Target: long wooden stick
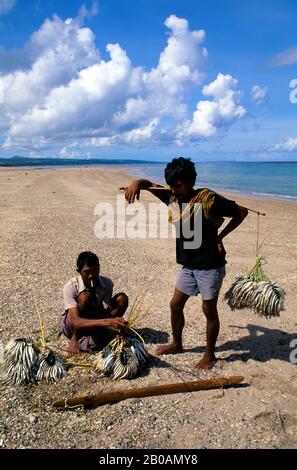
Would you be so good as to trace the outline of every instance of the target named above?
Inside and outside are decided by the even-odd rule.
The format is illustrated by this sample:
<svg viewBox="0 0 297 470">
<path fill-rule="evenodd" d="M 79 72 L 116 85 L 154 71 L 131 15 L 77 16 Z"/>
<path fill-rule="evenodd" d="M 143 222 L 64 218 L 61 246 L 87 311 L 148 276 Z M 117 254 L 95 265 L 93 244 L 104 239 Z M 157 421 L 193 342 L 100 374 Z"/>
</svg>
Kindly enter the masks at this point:
<svg viewBox="0 0 297 470">
<path fill-rule="evenodd" d="M 168 187 L 161 186 L 159 187 L 152 186 L 154 187 L 149 187 L 144 189 L 152 190 L 156 190 L 167 191 L 171 192 L 171 189 Z M 119 190 L 121 191 L 125 191 L 129 188 L 127 187 L 120 187 Z"/>
<path fill-rule="evenodd" d="M 72 409 L 83 406 L 84 407 L 91 407 L 97 405 L 102 405 L 114 403 L 131 398 L 137 398 L 161 395 L 192 392 L 197 391 L 231 387 L 244 381 L 244 376 L 233 376 L 231 377 L 221 377 L 208 380 L 202 380 L 169 384 L 165 384 L 156 386 L 152 386 L 134 389 L 127 389 L 110 392 L 63 399 L 57 401 L 52 405 L 56 408 L 63 409 Z"/>
<path fill-rule="evenodd" d="M 149 187 L 145 189 L 151 190 L 168 191 L 172 192 L 171 191 L 171 189 L 166 187 Z M 243 207 L 249 211 L 257 214 L 261 216 L 266 216 L 266 213 L 243 206 L 240 207 Z M 120 191 L 124 192 L 129 188 L 125 187 L 123 187 L 119 188 Z"/>
<path fill-rule="evenodd" d="M 260 216 L 266 216 L 266 213 L 255 210 L 244 206 L 241 206 L 247 209 L 249 211 L 255 213 Z"/>
</svg>

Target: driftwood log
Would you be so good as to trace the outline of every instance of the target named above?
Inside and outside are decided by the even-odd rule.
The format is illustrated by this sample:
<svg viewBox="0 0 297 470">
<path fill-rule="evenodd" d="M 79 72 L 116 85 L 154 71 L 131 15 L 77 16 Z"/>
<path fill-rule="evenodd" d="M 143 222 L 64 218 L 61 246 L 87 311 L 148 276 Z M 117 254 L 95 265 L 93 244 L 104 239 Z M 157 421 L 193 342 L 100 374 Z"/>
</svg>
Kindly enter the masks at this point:
<svg viewBox="0 0 297 470">
<path fill-rule="evenodd" d="M 81 406 L 86 408 L 98 405 L 102 405 L 114 403 L 127 399 L 171 394 L 192 392 L 197 391 L 231 387 L 244 381 L 244 376 L 233 376 L 231 377 L 220 377 L 212 379 L 170 384 L 166 384 L 155 386 L 151 386 L 140 388 L 134 388 L 83 396 L 63 399 L 54 402 L 53 407 L 61 409 L 73 409 Z"/>
</svg>

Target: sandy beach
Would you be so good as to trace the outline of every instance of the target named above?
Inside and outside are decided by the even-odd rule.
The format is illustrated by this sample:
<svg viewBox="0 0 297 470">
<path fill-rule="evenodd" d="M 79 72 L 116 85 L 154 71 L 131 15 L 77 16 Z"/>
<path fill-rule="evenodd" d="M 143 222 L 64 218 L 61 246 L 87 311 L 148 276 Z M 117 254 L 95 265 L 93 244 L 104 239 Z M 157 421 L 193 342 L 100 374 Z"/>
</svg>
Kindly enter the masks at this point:
<svg viewBox="0 0 297 470">
<path fill-rule="evenodd" d="M 219 301 L 221 328 L 217 348 L 218 361 L 213 370 L 206 372 L 192 372 L 192 366 L 201 358 L 205 345 L 205 324 L 200 298 L 191 298 L 186 307 L 186 326 L 184 330 L 185 353 L 154 358 L 145 374 L 131 381 L 114 381 L 99 378 L 89 369 L 74 367 L 62 381 L 53 385 L 42 384 L 23 387 L 0 386 L 0 446 L 6 448 L 139 448 L 143 449 L 166 448 L 194 449 L 203 448 L 297 448 L 297 364 L 290 363 L 291 341 L 297 338 L 296 299 L 297 275 L 296 271 L 297 243 L 296 223 L 297 205 L 277 200 L 227 195 L 226 196 L 246 206 L 267 213 L 261 220 L 260 241 L 265 240 L 261 251 L 267 260 L 266 273 L 286 290 L 286 311 L 278 318 L 264 319 L 247 310 L 232 312 L 223 300 L 223 295 L 235 277 L 251 268 L 255 261 L 257 216 L 251 213 L 240 227 L 224 240 L 229 265 Z M 154 304 L 149 314 L 136 325 L 153 355 L 156 344 L 168 342 L 171 333 L 169 305 L 179 267 L 175 261 L 175 243 L 173 239 L 97 239 L 93 228 L 98 217 L 94 213 L 95 206 L 102 202 L 116 203 L 119 187 L 128 185 L 131 179 L 127 170 L 100 168 L 52 169 L 0 169 L 0 252 L 1 256 L 0 337 L 4 344 L 12 338 L 38 336 L 38 320 L 31 298 L 35 297 L 41 310 L 48 334 L 54 332 L 49 345 L 66 357 L 67 340 L 56 335 L 63 308 L 62 287 L 74 275 L 77 255 L 84 250 L 94 251 L 100 258 L 102 275 L 113 278 L 116 291 L 125 291 L 131 300 L 148 289 L 145 302 Z M 237 388 L 129 400 L 87 411 L 80 409 L 69 412 L 58 412 L 51 405 L 57 399 L 89 393 L 215 377 L 243 375 L 245 385 Z M 143 191 L 140 201 L 146 204 L 156 199 Z"/>
</svg>

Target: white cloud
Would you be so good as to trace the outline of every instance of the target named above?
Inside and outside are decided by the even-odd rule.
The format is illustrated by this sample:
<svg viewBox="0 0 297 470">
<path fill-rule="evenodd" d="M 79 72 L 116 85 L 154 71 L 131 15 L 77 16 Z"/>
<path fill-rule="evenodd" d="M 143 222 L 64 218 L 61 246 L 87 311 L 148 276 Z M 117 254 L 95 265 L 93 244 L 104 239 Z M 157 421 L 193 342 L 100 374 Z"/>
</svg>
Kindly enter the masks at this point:
<svg viewBox="0 0 297 470">
<path fill-rule="evenodd" d="M 32 65 L 32 61 L 29 53 L 25 50 L 20 50 L 16 49 L 8 51 L 2 46 L 0 46 L 0 76 L 12 72 L 16 70 L 25 69 Z"/>
<path fill-rule="evenodd" d="M 200 101 L 191 121 L 187 121 L 188 111 L 188 93 L 195 87 L 200 88 L 204 79 L 207 60 L 207 51 L 203 45 L 205 34 L 204 30 L 190 31 L 188 21 L 171 14 L 165 21 L 169 34 L 166 47 L 161 51 L 157 66 L 148 71 L 143 67 L 134 67 L 127 54 L 119 44 L 107 44 L 108 59 L 103 60 L 95 44 L 95 37 L 91 29 L 82 25 L 84 17 L 98 13 L 95 1 L 90 11 L 83 6 L 77 18 L 64 21 L 57 16 L 46 20 L 31 37 L 25 49 L 30 60 L 25 67 L 3 74 L 0 78 L 3 102 L 0 106 L 0 129 L 6 138 L 4 149 L 50 148 L 64 156 L 73 156 L 86 147 L 94 148 L 116 145 L 142 145 L 151 141 L 168 143 L 181 142 L 184 138 L 197 140 L 198 137 L 212 137 L 221 128 L 226 128 L 246 113 L 245 109 L 239 105 L 240 92 L 236 90 L 237 80 L 228 75 L 219 74 L 214 82 L 203 88 L 202 94 L 213 97 L 213 101 Z"/>
<path fill-rule="evenodd" d="M 204 30 L 190 31 L 187 20 L 179 18 L 172 14 L 166 19 L 165 24 L 171 31 L 166 48 L 161 52 L 158 67 L 153 69 L 148 73 L 144 75 L 144 79 L 146 86 L 154 92 L 164 93 L 171 95 L 175 95 L 183 92 L 186 86 L 190 84 L 200 84 L 204 76 L 204 68 L 207 55 L 207 50 L 199 45 L 204 42 L 205 36 Z"/>
<path fill-rule="evenodd" d="M 86 18 L 87 19 L 89 20 L 94 17 L 98 15 L 99 11 L 99 2 L 94 0 L 90 9 L 84 4 L 82 6 L 79 11 L 78 18 L 79 19 L 82 24 Z"/>
<path fill-rule="evenodd" d="M 242 94 L 236 90 L 238 81 L 230 75 L 226 75 L 219 73 L 216 79 L 211 83 L 203 87 L 202 93 L 206 96 L 212 96 L 214 100 L 202 100 L 198 102 L 196 111 L 194 112 L 192 121 L 188 121 L 180 129 L 178 135 L 178 139 L 190 137 L 202 137 L 206 138 L 215 136 L 219 131 L 232 125 L 235 121 L 244 117 L 247 111 L 239 102 Z"/>
<path fill-rule="evenodd" d="M 277 67 L 292 65 L 297 63 L 297 47 L 292 47 L 280 53 L 273 58 L 268 64 L 268 66 L 272 68 Z"/>
<path fill-rule="evenodd" d="M 118 126 L 123 126 L 131 124 L 136 124 L 140 121 L 145 119 L 149 111 L 149 104 L 146 100 L 141 97 L 136 98 L 129 98 L 125 104 L 124 110 L 115 114 L 113 119 L 114 123 L 120 125 Z"/>
<path fill-rule="evenodd" d="M 253 85 L 251 92 L 252 100 L 258 105 L 265 103 L 267 100 L 268 87 L 260 87 L 259 85 L 255 85 L 254 87 Z"/>
<path fill-rule="evenodd" d="M 59 155 L 63 158 L 75 158 L 79 157 L 80 153 L 72 150 L 70 150 L 68 146 L 64 146 L 59 153 Z"/>
<path fill-rule="evenodd" d="M 30 69 L 26 71 L 18 71 L 0 77 L 0 80 L 4 89 L 5 102 L 5 106 L 9 114 L 12 113 L 13 121 L 18 116 L 25 116 L 26 112 L 35 106 L 44 108 L 46 99 L 51 92 L 61 85 L 67 85 L 78 72 L 79 70 L 84 68 L 98 60 L 99 56 L 94 44 L 94 36 L 91 30 L 87 28 L 81 28 L 77 22 L 73 20 L 67 20 L 64 22 L 55 16 L 52 21 L 46 20 L 40 29 L 32 35 L 30 42 L 30 48 L 36 56 L 36 58 Z"/>
<path fill-rule="evenodd" d="M 88 144 L 86 145 L 90 145 L 92 147 L 111 147 L 112 145 L 112 139 L 108 137 L 102 137 L 98 138 L 92 138 Z"/>
<path fill-rule="evenodd" d="M 289 138 L 288 140 L 281 143 L 279 143 L 273 146 L 268 150 L 272 151 L 279 150 L 292 151 L 297 149 L 297 138 Z"/>
<path fill-rule="evenodd" d="M 83 146 L 100 147 L 110 147 L 113 145 L 119 145 L 124 143 L 129 144 L 140 144 L 152 138 L 155 132 L 157 131 L 159 123 L 160 122 L 158 118 L 155 118 L 145 126 L 132 129 L 131 131 L 125 132 L 121 134 L 115 134 L 110 137 L 105 137 L 93 138 L 84 142 Z"/>
<path fill-rule="evenodd" d="M 9 13 L 15 6 L 17 2 L 17 0 L 0 0 L 0 15 L 3 15 Z"/>
<path fill-rule="evenodd" d="M 36 106 L 25 113 L 16 122 L 11 125 L 10 132 L 12 136 L 22 136 L 27 133 L 40 136 L 55 133 L 79 132 L 87 128 L 94 128 L 105 120 L 111 118 L 122 98 L 129 84 L 130 61 L 119 45 L 108 45 L 107 49 L 111 57 L 110 61 L 101 61 L 80 71 L 77 78 L 73 79 L 67 84 L 53 88 L 45 98 L 41 106 Z"/>
<path fill-rule="evenodd" d="M 137 128 L 123 135 L 123 140 L 128 143 L 135 143 L 143 141 L 151 138 L 159 123 L 159 119 L 155 117 L 148 125 L 141 128 Z"/>
</svg>

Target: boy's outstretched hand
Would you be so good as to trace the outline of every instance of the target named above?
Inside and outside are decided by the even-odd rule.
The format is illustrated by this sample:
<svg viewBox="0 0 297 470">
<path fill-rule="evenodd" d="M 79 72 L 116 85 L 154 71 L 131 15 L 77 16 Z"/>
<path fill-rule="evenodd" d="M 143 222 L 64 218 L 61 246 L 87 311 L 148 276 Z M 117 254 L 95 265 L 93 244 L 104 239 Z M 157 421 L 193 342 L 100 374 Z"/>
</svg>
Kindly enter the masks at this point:
<svg viewBox="0 0 297 470">
<path fill-rule="evenodd" d="M 135 199 L 139 200 L 140 194 L 140 185 L 138 181 L 133 181 L 127 189 L 125 193 L 125 198 L 129 204 L 131 204 L 135 202 Z"/>
</svg>

